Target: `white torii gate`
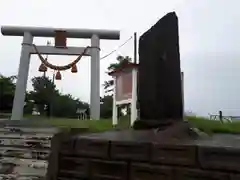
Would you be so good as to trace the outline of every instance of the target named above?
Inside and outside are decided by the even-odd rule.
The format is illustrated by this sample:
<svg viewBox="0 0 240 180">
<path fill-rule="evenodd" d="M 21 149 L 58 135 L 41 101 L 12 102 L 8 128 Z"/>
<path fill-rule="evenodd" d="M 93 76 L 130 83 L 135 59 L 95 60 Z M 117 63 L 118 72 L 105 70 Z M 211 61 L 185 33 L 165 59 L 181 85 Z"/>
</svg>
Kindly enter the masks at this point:
<svg viewBox="0 0 240 180">
<path fill-rule="evenodd" d="M 67 38 L 80 38 L 91 39 L 91 47 L 93 48 L 87 50 L 87 52 L 83 54 L 86 48 L 82 47 L 74 47 L 40 46 L 36 46 L 40 54 L 59 55 L 80 55 L 91 56 L 91 81 L 90 104 L 90 118 L 96 120 L 100 119 L 100 47 L 100 39 L 116 40 L 120 39 L 120 31 L 108 30 L 79 29 L 48 28 L 38 27 L 30 27 L 8 26 L 2 26 L 1 29 L 2 34 L 8 36 L 22 36 L 23 38 L 19 68 L 13 105 L 11 120 L 21 120 L 23 116 L 23 111 L 25 98 L 25 94 L 27 83 L 29 70 L 30 58 L 31 54 L 36 54 L 36 51 L 32 45 L 34 37 L 56 37 L 56 32 L 64 32 Z"/>
</svg>

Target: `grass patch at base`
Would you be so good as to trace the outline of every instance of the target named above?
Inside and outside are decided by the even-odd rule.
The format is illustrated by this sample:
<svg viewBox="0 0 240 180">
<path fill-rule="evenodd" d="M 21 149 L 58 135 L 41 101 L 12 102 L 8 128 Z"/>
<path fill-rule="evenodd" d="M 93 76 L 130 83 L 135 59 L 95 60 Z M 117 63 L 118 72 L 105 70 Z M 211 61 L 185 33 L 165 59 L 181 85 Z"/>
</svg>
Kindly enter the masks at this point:
<svg viewBox="0 0 240 180">
<path fill-rule="evenodd" d="M 52 118 L 54 119 L 40 120 L 41 123 L 49 124 L 60 128 L 64 128 L 68 129 L 73 128 L 88 128 L 90 132 L 101 132 L 113 129 L 112 122 L 112 121 L 108 119 L 94 120 L 84 120 L 70 119 L 56 118 Z M 121 119 L 120 121 L 119 119 L 119 123 L 116 128 L 121 129 L 125 129 L 129 128 L 129 120 L 125 119 Z"/>
<path fill-rule="evenodd" d="M 48 119 L 43 117 L 39 117 L 39 118 L 34 117 L 34 120 L 27 120 L 30 124 L 32 123 L 37 126 L 44 125 L 42 124 L 51 125 L 60 128 L 66 129 L 75 128 L 88 128 L 90 132 L 101 132 L 114 129 L 113 128 L 111 119 L 91 120 L 82 120 L 63 118 L 52 118 Z M 240 121 L 230 122 L 221 123 L 220 121 L 212 120 L 210 120 L 207 118 L 193 116 L 185 117 L 187 121 L 188 120 L 192 126 L 197 128 L 202 131 L 208 133 L 206 134 L 221 133 L 236 134 L 240 134 Z M 129 117 L 125 118 L 121 118 L 119 119 L 119 123 L 116 128 L 119 129 L 126 129 L 130 127 L 129 124 L 130 124 Z M 31 117 L 28 117 L 28 119 L 31 119 Z"/>
<path fill-rule="evenodd" d="M 110 119 L 92 120 L 83 120 L 69 119 L 65 119 L 53 118 L 55 119 L 43 120 L 42 122 L 51 124 L 51 125 L 63 128 L 89 128 L 90 132 L 101 132 L 113 129 L 112 122 Z M 189 121 L 191 125 L 208 134 L 219 133 L 225 133 L 236 134 L 240 133 L 240 121 L 234 122 L 229 122 L 221 123 L 220 121 L 210 120 L 206 118 L 200 117 L 187 117 L 186 119 Z M 129 119 L 127 118 L 123 118 L 125 119 L 120 119 L 119 122 L 118 126 L 115 128 L 121 129 L 125 129 L 129 128 Z"/>
<path fill-rule="evenodd" d="M 235 134 L 240 133 L 240 121 L 230 122 L 221 123 L 220 121 L 212 120 L 206 119 L 208 118 L 196 117 L 187 117 L 187 119 L 192 125 L 192 126 L 197 128 L 202 131 L 203 131 L 209 134 L 218 133 L 228 133 Z"/>
<path fill-rule="evenodd" d="M 90 132 L 101 132 L 113 129 L 112 122 L 110 119 L 92 120 L 82 120 L 70 119 L 58 118 L 54 118 L 52 119 L 44 120 L 40 120 L 41 123 L 45 123 L 50 124 L 57 127 L 64 128 L 89 128 Z M 235 134 L 240 133 L 240 121 L 234 122 L 229 122 L 221 123 L 220 121 L 210 120 L 206 118 L 200 117 L 191 117 L 193 116 L 185 118 L 190 122 L 191 125 L 208 134 L 219 133 L 228 133 Z M 115 128 L 121 129 L 125 129 L 130 128 L 129 123 L 130 125 L 129 118 L 122 118 L 124 119 L 119 119 L 119 123 L 117 127 Z"/>
</svg>

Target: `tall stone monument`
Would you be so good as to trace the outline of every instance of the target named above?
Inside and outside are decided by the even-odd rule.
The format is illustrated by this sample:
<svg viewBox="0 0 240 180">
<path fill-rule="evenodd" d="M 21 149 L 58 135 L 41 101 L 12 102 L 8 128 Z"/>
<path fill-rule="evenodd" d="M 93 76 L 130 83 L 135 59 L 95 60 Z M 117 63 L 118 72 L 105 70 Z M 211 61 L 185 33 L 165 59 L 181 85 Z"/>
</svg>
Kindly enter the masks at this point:
<svg viewBox="0 0 240 180">
<path fill-rule="evenodd" d="M 183 110 L 181 80 L 180 58 L 179 49 L 178 24 L 178 19 L 175 13 L 171 12 L 166 15 L 140 37 L 139 44 L 139 84 L 138 97 L 140 109 L 140 120 L 136 121 L 137 124 L 142 124 L 141 126 L 153 128 L 165 125 L 174 122 L 183 120 Z"/>
</svg>

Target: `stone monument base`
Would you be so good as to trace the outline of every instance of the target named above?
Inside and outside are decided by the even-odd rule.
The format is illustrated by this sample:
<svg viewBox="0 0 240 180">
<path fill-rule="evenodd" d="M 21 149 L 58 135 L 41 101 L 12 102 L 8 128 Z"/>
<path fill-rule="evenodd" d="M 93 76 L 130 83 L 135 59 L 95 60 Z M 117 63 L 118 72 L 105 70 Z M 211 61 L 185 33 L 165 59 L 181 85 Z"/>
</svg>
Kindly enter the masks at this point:
<svg viewBox="0 0 240 180">
<path fill-rule="evenodd" d="M 187 124 L 181 123 L 168 128 L 164 130 L 130 130 L 114 131 L 82 135 L 65 136 L 57 135 L 53 138 L 52 145 L 52 152 L 49 162 L 49 167 L 47 175 L 47 180 L 92 179 L 117 180 L 184 180 L 188 179 L 195 180 L 236 180 L 240 179 L 240 139 L 235 136 L 223 136 L 219 135 L 208 137 L 204 136 L 193 136 L 186 131 Z"/>
</svg>

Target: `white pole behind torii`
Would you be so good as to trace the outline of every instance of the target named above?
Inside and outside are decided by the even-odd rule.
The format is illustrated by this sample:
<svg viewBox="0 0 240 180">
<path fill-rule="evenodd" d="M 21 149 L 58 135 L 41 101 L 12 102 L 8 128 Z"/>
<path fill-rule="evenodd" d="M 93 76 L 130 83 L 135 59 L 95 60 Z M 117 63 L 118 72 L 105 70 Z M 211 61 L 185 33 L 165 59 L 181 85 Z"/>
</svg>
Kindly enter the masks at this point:
<svg viewBox="0 0 240 180">
<path fill-rule="evenodd" d="M 26 44 L 33 44 L 33 37 L 54 37 L 57 30 L 58 31 L 65 31 L 68 38 L 82 38 L 91 39 L 91 45 L 93 48 L 88 51 L 85 55 L 91 56 L 91 81 L 90 104 L 90 118 L 96 120 L 100 119 L 100 48 L 99 50 L 100 43 L 100 39 L 116 40 L 120 39 L 120 31 L 108 30 L 82 29 L 74 29 L 54 28 L 32 27 L 6 26 L 2 26 L 1 31 L 3 35 L 10 36 L 23 36 L 23 42 L 22 47 L 19 67 L 15 93 L 12 112 L 11 120 L 21 120 L 23 116 L 23 111 L 25 98 L 25 94 L 27 83 L 29 70 L 30 58 L 30 54 L 36 54 L 36 52 L 32 46 Z M 36 46 L 41 54 L 62 55 L 80 55 L 84 51 L 84 47 L 69 47 L 61 49 L 56 48 L 52 46 Z"/>
</svg>

